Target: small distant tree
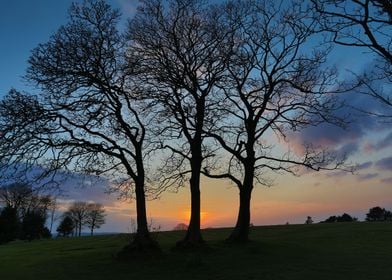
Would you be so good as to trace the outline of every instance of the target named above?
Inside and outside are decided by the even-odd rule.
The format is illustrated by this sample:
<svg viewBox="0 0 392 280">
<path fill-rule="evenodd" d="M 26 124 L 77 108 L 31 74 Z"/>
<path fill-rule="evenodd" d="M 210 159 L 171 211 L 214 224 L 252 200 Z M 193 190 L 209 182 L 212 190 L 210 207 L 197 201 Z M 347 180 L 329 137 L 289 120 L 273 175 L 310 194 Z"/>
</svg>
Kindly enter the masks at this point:
<svg viewBox="0 0 392 280">
<path fill-rule="evenodd" d="M 337 222 L 353 222 L 357 220 L 357 219 L 346 213 L 342 214 L 344 215 L 338 217 L 337 220 Z"/>
<path fill-rule="evenodd" d="M 105 215 L 105 210 L 102 204 L 96 203 L 91 203 L 87 205 L 87 211 L 85 219 L 85 224 L 87 225 L 91 232 L 91 236 L 93 236 L 94 229 L 100 228 L 105 222 L 105 218 L 106 214 Z"/>
<path fill-rule="evenodd" d="M 71 218 L 72 219 L 75 226 L 74 228 L 76 237 L 77 236 L 81 236 L 81 231 L 86 222 L 88 210 L 88 206 L 86 202 L 79 201 L 73 203 L 65 214 L 67 216 Z"/>
<path fill-rule="evenodd" d="M 379 221 L 385 221 L 391 214 L 391 212 L 386 210 L 385 209 L 378 206 L 371 208 L 367 214 L 366 215 L 366 221 L 372 222 Z"/>
<path fill-rule="evenodd" d="M 176 225 L 173 229 L 175 231 L 184 231 L 188 229 L 188 226 L 187 225 L 183 223 L 180 223 Z"/>
<path fill-rule="evenodd" d="M 16 209 L 10 206 L 5 206 L 0 213 L 0 244 L 6 243 L 11 241 L 17 238 L 19 231 L 20 224 L 18 218 Z"/>
<path fill-rule="evenodd" d="M 64 237 L 68 237 L 73 231 L 75 226 L 73 220 L 68 216 L 64 216 L 63 220 L 62 220 L 57 229 L 58 234 L 63 236 Z"/>
<path fill-rule="evenodd" d="M 306 222 L 305 220 L 305 224 L 313 224 L 313 222 L 312 217 L 308 216 Z"/>
<path fill-rule="evenodd" d="M 31 241 L 35 239 L 47 238 L 51 236 L 48 234 L 49 230 L 45 227 L 46 218 L 41 212 L 37 211 L 32 211 L 27 213 L 26 213 L 22 220 L 21 239 L 23 239 Z"/>
</svg>

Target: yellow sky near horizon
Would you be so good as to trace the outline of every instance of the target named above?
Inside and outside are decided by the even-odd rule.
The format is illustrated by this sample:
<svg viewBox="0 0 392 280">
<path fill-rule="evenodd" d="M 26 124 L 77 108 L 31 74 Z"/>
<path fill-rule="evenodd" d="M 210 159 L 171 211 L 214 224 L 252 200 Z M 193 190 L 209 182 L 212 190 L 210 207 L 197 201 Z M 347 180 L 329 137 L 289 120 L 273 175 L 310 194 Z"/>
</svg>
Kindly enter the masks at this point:
<svg viewBox="0 0 392 280">
<path fill-rule="evenodd" d="M 298 177 L 285 175 L 277 178 L 274 186 L 268 188 L 260 186 L 254 188 L 252 197 L 251 214 L 251 222 L 256 225 L 284 224 L 288 222 L 291 224 L 304 223 L 308 215 L 313 217 L 314 222 L 321 221 L 332 215 L 341 215 L 345 212 L 362 220 L 370 207 L 378 206 L 384 207 L 388 209 L 392 209 L 392 187 L 386 183 L 381 185 L 378 177 L 368 180 L 359 180 L 357 175 L 348 175 L 339 177 L 327 176 L 326 172 L 308 174 Z M 203 179 L 201 186 L 201 209 L 202 228 L 217 227 L 229 227 L 234 226 L 236 220 L 238 208 L 238 188 L 224 180 Z M 160 199 L 147 202 L 147 209 L 148 215 L 153 221 L 154 226 L 160 225 L 162 230 L 169 230 L 179 223 L 188 223 L 190 207 L 190 196 L 188 187 L 178 189 L 178 193 L 165 192 Z M 112 206 L 107 207 L 108 215 L 108 223 L 100 230 L 107 231 L 114 228 L 118 231 L 128 231 L 130 219 L 135 218 L 134 203 L 119 201 Z"/>
</svg>

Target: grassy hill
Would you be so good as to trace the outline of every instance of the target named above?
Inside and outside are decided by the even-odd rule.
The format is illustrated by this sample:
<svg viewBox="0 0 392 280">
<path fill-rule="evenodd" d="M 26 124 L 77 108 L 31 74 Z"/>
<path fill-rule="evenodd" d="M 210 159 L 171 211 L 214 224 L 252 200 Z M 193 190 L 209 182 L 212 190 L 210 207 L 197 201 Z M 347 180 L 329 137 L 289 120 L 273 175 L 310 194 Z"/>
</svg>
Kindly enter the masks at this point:
<svg viewBox="0 0 392 280">
<path fill-rule="evenodd" d="M 125 279 L 182 279 L 291 279 L 368 279 L 392 279 L 392 223 L 340 223 L 334 224 L 272 226 L 254 227 L 251 233 L 252 242 L 246 245 L 226 245 L 222 241 L 229 233 L 228 229 L 205 230 L 204 235 L 210 248 L 201 252 L 174 252 L 169 249 L 183 236 L 184 232 L 160 232 L 157 237 L 164 250 L 163 255 L 152 259 L 136 260 L 125 262 L 116 261 L 112 256 L 128 242 L 129 235 L 115 235 L 61 239 L 31 242 L 16 242 L 0 246 L 0 280 L 59 279 L 96 279 L 118 280 Z"/>
</svg>

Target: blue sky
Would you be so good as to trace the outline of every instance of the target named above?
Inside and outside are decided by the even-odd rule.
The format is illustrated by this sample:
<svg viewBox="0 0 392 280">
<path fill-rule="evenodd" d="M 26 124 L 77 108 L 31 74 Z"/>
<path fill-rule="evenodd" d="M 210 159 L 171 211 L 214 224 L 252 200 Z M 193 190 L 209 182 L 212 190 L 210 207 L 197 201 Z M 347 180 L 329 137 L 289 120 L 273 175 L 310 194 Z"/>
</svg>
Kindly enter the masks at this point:
<svg viewBox="0 0 392 280">
<path fill-rule="evenodd" d="M 272 188 L 256 188 L 253 198 L 253 224 L 302 223 L 308 214 L 316 221 L 345 212 L 358 216 L 362 220 L 367 209 L 377 205 L 392 209 L 392 132 L 390 124 L 381 123 L 374 119 L 362 116 L 345 131 L 329 126 L 320 126 L 306 131 L 302 134 L 293 136 L 293 147 L 305 140 L 349 152 L 351 161 L 362 166 L 354 176 L 337 172 L 327 173 L 310 173 L 300 177 L 280 176 Z M 13 87 L 19 90 L 33 91 L 22 79 L 25 72 L 30 51 L 40 43 L 44 43 L 67 19 L 67 11 L 71 0 L 0 0 L 0 96 L 4 95 Z M 203 179 L 202 186 L 202 212 L 203 226 L 232 226 L 236 216 L 238 190 L 226 182 Z M 67 183 L 68 195 L 63 198 L 64 207 L 74 200 L 91 200 L 104 203 L 109 211 L 108 222 L 100 231 L 128 231 L 131 217 L 134 217 L 133 203 L 118 201 L 115 196 L 109 196 L 104 193 L 104 183 L 96 182 L 84 188 L 78 187 L 76 182 Z M 177 223 L 186 222 L 189 214 L 189 194 L 187 189 L 181 189 L 178 194 L 167 193 L 160 199 L 149 203 L 148 214 L 154 219 L 154 223 L 162 225 L 164 229 L 170 229 Z M 361 50 L 340 47 L 335 50 L 332 60 L 340 70 L 343 76 L 347 76 L 348 70 L 357 71 L 372 66 L 373 56 Z M 110 0 L 110 5 L 121 10 L 124 16 L 131 16 L 135 11 L 137 0 Z M 370 108 L 378 108 L 376 103 L 366 97 L 354 93 L 347 98 L 349 103 Z"/>
<path fill-rule="evenodd" d="M 46 42 L 53 33 L 63 24 L 67 23 L 67 11 L 70 5 L 74 1 L 68 0 L 6 0 L 0 2 L 0 96 L 7 92 L 13 87 L 20 90 L 32 90 L 22 79 L 27 67 L 27 60 L 30 54 L 30 51 L 40 43 Z M 112 0 L 107 2 L 119 10 L 124 14 L 132 14 L 135 10 L 137 4 L 137 0 Z"/>
<path fill-rule="evenodd" d="M 62 24 L 66 22 L 67 11 L 70 1 L 64 0 L 55 1 L 43 0 L 28 1 L 18 0 L 13 1 L 1 1 L 0 4 L 0 68 L 0 93 L 3 94 L 13 87 L 25 90 L 29 89 L 21 79 L 27 66 L 26 62 L 32 49 L 38 44 L 46 41 L 53 32 Z"/>
</svg>

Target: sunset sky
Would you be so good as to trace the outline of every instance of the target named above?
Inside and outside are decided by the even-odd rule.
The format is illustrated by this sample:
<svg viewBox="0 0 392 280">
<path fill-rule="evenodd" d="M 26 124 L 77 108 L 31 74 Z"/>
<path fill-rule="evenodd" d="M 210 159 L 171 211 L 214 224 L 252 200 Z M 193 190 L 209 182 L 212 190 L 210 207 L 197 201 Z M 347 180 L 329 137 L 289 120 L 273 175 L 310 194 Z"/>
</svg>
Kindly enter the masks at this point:
<svg viewBox="0 0 392 280">
<path fill-rule="evenodd" d="M 345 212 L 363 220 L 368 209 L 374 206 L 380 206 L 392 210 L 392 125 L 373 118 L 358 115 L 348 107 L 343 113 L 351 114 L 356 121 L 350 124 L 346 130 L 326 125 L 306 130 L 300 134 L 292 135 L 290 145 L 292 149 L 299 149 L 303 141 L 318 144 L 349 155 L 349 162 L 359 165 L 354 175 L 340 171 L 320 172 L 305 172 L 300 178 L 289 175 L 271 175 L 276 180 L 271 188 L 256 186 L 252 198 L 252 223 L 256 225 L 296 223 L 304 223 L 307 216 L 312 216 L 314 221 L 320 221 L 332 215 L 340 215 Z M 27 91 L 34 90 L 21 79 L 27 67 L 26 62 L 32 49 L 40 43 L 46 42 L 51 34 L 55 32 L 61 24 L 66 23 L 67 10 L 71 0 L 14 0 L 12 1 L 0 1 L 0 95 L 4 95 L 12 88 Z M 108 211 L 107 223 L 99 230 L 103 232 L 126 232 L 131 230 L 131 219 L 135 217 L 134 203 L 117 200 L 115 195 L 104 194 L 105 181 L 92 181 L 85 179 L 83 183 L 74 180 L 63 184 L 68 196 L 61 197 L 62 207 L 75 200 L 89 200 L 103 203 Z M 236 219 L 238 203 L 238 189 L 228 182 L 203 178 L 201 186 L 202 198 L 202 227 L 222 227 L 233 226 Z M 187 188 L 181 188 L 177 193 L 165 192 L 159 199 L 148 202 L 148 216 L 152 218 L 154 226 L 160 225 L 167 230 L 179 223 L 187 223 L 189 212 L 189 192 Z M 338 47 L 331 57 L 331 64 L 335 64 L 343 77 L 350 77 L 349 71 L 360 72 L 371 67 L 374 57 L 364 50 Z M 351 105 L 369 110 L 379 111 L 384 109 L 377 103 L 365 96 L 355 93 L 343 97 Z M 113 7 L 121 10 L 124 18 L 132 16 L 137 6 L 137 0 L 112 0 L 108 1 Z"/>
</svg>

